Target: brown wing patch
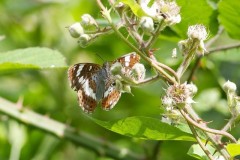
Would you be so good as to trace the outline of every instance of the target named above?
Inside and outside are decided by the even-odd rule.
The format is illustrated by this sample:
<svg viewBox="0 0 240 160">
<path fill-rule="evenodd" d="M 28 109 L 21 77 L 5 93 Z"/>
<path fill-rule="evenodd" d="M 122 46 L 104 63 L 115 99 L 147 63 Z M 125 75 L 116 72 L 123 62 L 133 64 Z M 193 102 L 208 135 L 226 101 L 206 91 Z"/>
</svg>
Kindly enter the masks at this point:
<svg viewBox="0 0 240 160">
<path fill-rule="evenodd" d="M 121 63 L 123 67 L 130 68 L 131 68 L 137 63 L 140 61 L 140 56 L 138 54 L 134 53 L 130 53 L 130 54 L 125 55 L 117 59 L 116 61 Z"/>
<path fill-rule="evenodd" d="M 85 79 L 91 79 L 92 76 L 101 69 L 101 66 L 97 64 L 89 63 L 79 63 L 72 66 L 68 69 L 68 80 L 69 78 L 71 88 L 72 88 L 76 91 L 78 91 L 81 87 L 84 82 Z M 94 86 L 93 84 L 92 86 Z"/>
<path fill-rule="evenodd" d="M 107 110 L 107 111 L 113 108 L 117 103 L 121 96 L 121 92 L 116 89 L 116 87 L 109 84 L 106 87 L 106 89 L 104 95 L 102 99 L 102 109 Z"/>
<path fill-rule="evenodd" d="M 92 113 L 96 107 L 97 105 L 96 99 L 95 101 L 92 97 L 85 95 L 85 94 L 82 90 L 78 90 L 78 101 L 80 106 L 83 110 L 84 112 L 88 113 Z"/>
</svg>

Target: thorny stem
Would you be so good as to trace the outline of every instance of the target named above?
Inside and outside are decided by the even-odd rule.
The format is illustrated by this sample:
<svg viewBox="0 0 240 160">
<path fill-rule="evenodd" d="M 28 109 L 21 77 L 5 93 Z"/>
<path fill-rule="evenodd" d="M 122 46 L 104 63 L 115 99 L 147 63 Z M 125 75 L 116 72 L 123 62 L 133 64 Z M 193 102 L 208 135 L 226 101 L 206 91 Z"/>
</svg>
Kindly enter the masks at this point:
<svg viewBox="0 0 240 160">
<path fill-rule="evenodd" d="M 144 44 L 142 38 L 138 33 L 134 27 L 135 24 L 131 24 L 131 23 L 126 14 L 123 14 L 124 22 L 126 23 L 127 27 L 126 27 L 128 31 L 131 36 L 137 43 L 138 45 L 139 43 L 141 47 L 143 44 Z"/>
<path fill-rule="evenodd" d="M 229 155 L 227 151 L 223 148 L 221 142 L 219 140 L 221 139 L 218 139 L 218 136 L 222 136 L 223 135 L 219 135 L 208 133 L 209 132 L 204 132 L 204 133 L 208 138 L 209 142 L 210 140 L 211 142 L 219 152 L 220 153 L 226 158 L 224 159 L 230 159 L 228 158 L 229 156 Z M 203 127 L 207 127 L 206 124 L 207 123 L 202 122 L 201 118 L 200 118 L 192 108 L 191 106 L 187 106 L 186 108 L 185 106 L 186 113 L 188 113 L 191 118 L 195 121 L 199 122 Z"/>
<path fill-rule="evenodd" d="M 215 52 L 220 51 L 224 51 L 235 48 L 239 48 L 240 47 L 240 43 L 236 43 L 238 44 L 234 44 L 222 46 L 208 49 L 207 48 L 208 52 L 204 54 L 206 55 L 204 56 L 207 56 Z M 190 82 L 192 78 L 194 75 L 194 74 L 198 68 L 200 62 L 203 56 L 204 55 L 201 55 L 197 57 L 193 67 L 191 71 L 187 81 Z"/>
<path fill-rule="evenodd" d="M 26 108 L 19 103 L 17 104 L 11 102 L 0 97 L 0 112 L 5 114 L 25 124 L 34 126 L 38 129 L 42 130 L 51 134 L 54 135 L 60 139 L 66 139 L 71 141 L 78 145 L 83 146 L 94 151 L 98 154 L 101 155 L 105 155 L 113 158 L 114 159 L 129 159 L 134 160 L 139 159 L 144 160 L 145 156 L 132 152 L 132 151 L 117 147 L 117 146 L 111 143 L 101 139 L 99 139 L 82 131 L 77 131 L 76 129 L 45 116 L 34 112 Z"/>
<path fill-rule="evenodd" d="M 234 125 L 236 122 L 238 118 L 239 117 L 233 116 L 228 120 L 228 121 L 225 126 L 220 130 L 222 131 L 226 131 L 231 130 L 231 129 Z M 218 135 L 217 138 L 219 140 L 221 140 L 222 136 L 223 135 Z"/>
<path fill-rule="evenodd" d="M 205 126 L 202 126 L 197 123 L 188 116 L 184 111 L 185 110 L 180 109 L 179 110 L 183 117 L 187 120 L 189 127 L 193 126 L 192 125 L 206 132 L 207 133 L 205 133 L 206 135 L 212 143 L 225 159 L 229 159 L 230 156 L 229 156 L 228 152 L 224 150 L 225 149 L 221 147 L 221 143 L 220 145 L 218 141 L 217 143 L 217 139 L 212 137 L 212 136 L 213 135 L 209 134 L 212 133 L 213 130 L 214 132 L 214 129 L 207 128 L 207 126 L 205 129 Z M 222 131 L 216 130 L 217 132 L 221 132 Z M 225 133 L 229 134 L 230 133 L 225 132 L 224 135 Z M 234 137 L 232 138 L 236 141 Z M 230 137 L 232 136 L 231 134 Z M 210 131 L 212 132 L 210 132 L 209 131 L 212 130 Z"/>
<path fill-rule="evenodd" d="M 206 147 L 203 143 L 201 139 L 199 137 L 195 129 L 192 125 L 193 124 L 191 124 L 188 122 L 187 121 L 189 128 L 190 126 L 190 129 L 195 137 L 198 143 L 202 149 L 208 157 L 210 160 L 214 160 L 214 158 Z"/>
<path fill-rule="evenodd" d="M 214 134 L 222 135 L 228 138 L 233 142 L 235 143 L 237 142 L 235 138 L 230 134 L 224 131 L 221 131 L 209 128 L 201 125 L 196 122 L 190 117 L 186 114 L 188 113 L 185 113 L 185 111 L 181 109 L 179 109 L 179 110 L 183 116 L 188 122 L 192 124 L 196 127 L 206 132 L 208 132 Z"/>
</svg>

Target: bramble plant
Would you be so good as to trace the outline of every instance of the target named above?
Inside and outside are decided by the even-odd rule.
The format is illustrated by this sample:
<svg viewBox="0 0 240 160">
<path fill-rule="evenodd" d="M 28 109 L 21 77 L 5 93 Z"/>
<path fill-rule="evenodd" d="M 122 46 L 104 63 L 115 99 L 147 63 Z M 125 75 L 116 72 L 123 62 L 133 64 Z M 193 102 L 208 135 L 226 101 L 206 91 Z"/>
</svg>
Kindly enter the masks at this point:
<svg viewBox="0 0 240 160">
<path fill-rule="evenodd" d="M 163 41 L 157 37 L 163 33 L 165 29 L 170 28 L 179 23 L 181 23 L 180 8 L 175 1 L 159 0 L 154 1 L 146 0 L 141 0 L 137 2 L 134 0 L 118 0 L 120 1 L 109 0 L 109 7 L 107 7 L 99 0 L 96 1 L 101 10 L 102 17 L 108 22 L 108 25 L 103 26 L 89 14 L 83 14 L 81 22 L 75 23 L 68 28 L 70 33 L 73 38 L 78 38 L 78 42 L 81 47 L 86 47 L 93 44 L 94 40 L 103 35 L 115 33 L 121 40 L 127 44 L 132 51 L 141 56 L 142 60 L 150 65 L 156 74 L 149 78 L 145 78 L 145 68 L 143 64 L 138 63 L 131 68 L 131 73 L 126 73 L 125 66 L 121 64 L 115 64 L 110 67 L 111 72 L 110 76 L 119 87 L 116 87 L 119 92 L 131 92 L 130 86 L 138 86 L 155 81 L 159 79 L 163 80 L 168 86 L 164 89 L 166 94 L 161 96 L 162 108 L 162 122 L 158 125 L 166 125 L 162 123 L 163 122 L 168 124 L 172 127 L 178 129 L 180 124 L 188 126 L 178 135 L 178 133 L 169 133 L 176 135 L 173 138 L 169 137 L 165 139 L 161 137 L 153 137 L 146 135 L 145 139 L 168 140 L 188 140 L 179 138 L 186 133 L 185 136 L 194 137 L 197 144 L 192 146 L 188 154 L 201 159 L 209 159 L 214 160 L 219 159 L 231 159 L 235 156 L 228 147 L 238 142 L 229 132 L 234 125 L 239 122 L 240 116 L 240 98 L 236 93 L 236 85 L 232 82 L 228 81 L 222 86 L 226 94 L 228 102 L 228 107 L 232 117 L 223 128 L 219 130 L 207 127 L 207 122 L 200 118 L 193 108 L 193 104 L 198 103 L 194 101 L 194 96 L 198 90 L 196 85 L 191 81 L 193 73 L 189 76 L 188 81 L 186 79 L 186 72 L 190 67 L 191 62 L 196 58 L 200 58 L 209 53 L 204 43 L 205 40 L 211 41 L 206 27 L 201 24 L 192 25 L 188 27 L 187 35 L 187 39 L 178 42 L 179 49 L 173 48 L 172 57 L 175 58 L 181 54 L 183 58 L 181 63 L 176 70 L 158 60 L 154 55 L 159 51 L 155 47 L 156 42 Z M 102 126 L 118 133 L 125 135 L 121 128 L 124 125 L 116 126 L 115 129 L 98 120 L 93 120 Z M 84 85 L 85 82 L 80 77 L 75 81 L 79 80 L 79 85 Z M 129 123 L 127 120 L 123 124 L 127 125 L 134 122 L 129 119 Z M 119 21 L 115 22 L 112 17 L 118 16 Z M 85 87 L 80 88 L 81 92 L 86 91 L 86 84 Z M 160 132 L 160 128 L 155 128 L 154 132 Z M 200 147 L 205 155 L 197 149 Z M 97 85 L 99 80 L 93 80 Z M 126 30 L 128 34 L 122 34 Z M 163 86 L 159 86 L 160 91 Z M 147 125 L 152 125 L 150 121 Z M 223 140 L 224 136 L 228 140 Z M 136 134 L 131 136 L 138 137 Z M 79 99 L 83 98 L 80 95 Z M 90 93 L 88 96 L 92 96 Z M 166 130 L 166 136 L 168 133 Z"/>
<path fill-rule="evenodd" d="M 93 1 L 75 0 L 68 1 L 44 0 L 33 1 L 21 0 L 19 4 L 12 0 L 1 0 L 0 47 L 0 160 L 5 159 L 63 160 L 68 159 L 108 160 L 112 159 L 123 160 L 174 160 L 179 159 L 190 160 L 194 159 L 211 160 L 234 160 L 240 159 L 240 146 L 239 142 L 240 134 L 240 90 L 240 58 L 239 54 L 240 42 L 240 9 L 240 3 L 236 0 L 97 0 Z M 69 87 L 69 79 L 71 86 L 77 94 Z"/>
</svg>

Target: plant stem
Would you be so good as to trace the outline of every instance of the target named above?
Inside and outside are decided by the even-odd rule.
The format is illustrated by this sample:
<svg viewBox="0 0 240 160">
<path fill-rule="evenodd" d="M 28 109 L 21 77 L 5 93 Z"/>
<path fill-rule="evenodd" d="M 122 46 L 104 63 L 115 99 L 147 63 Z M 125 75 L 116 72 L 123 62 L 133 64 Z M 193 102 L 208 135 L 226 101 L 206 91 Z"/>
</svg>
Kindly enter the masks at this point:
<svg viewBox="0 0 240 160">
<path fill-rule="evenodd" d="M 94 151 L 98 154 L 101 155 L 105 155 L 111 157 L 115 159 L 124 159 L 129 160 L 127 159 L 136 160 L 140 159 L 142 160 L 146 158 L 142 155 L 134 153 L 129 150 L 119 148 L 111 143 L 94 137 L 86 133 L 81 131 L 77 131 L 73 128 L 54 120 L 36 113 L 27 109 L 23 107 L 19 107 L 19 104 L 16 104 L 8 101 L 0 97 L 0 112 L 1 112 L 23 123 L 30 125 L 54 135 L 58 137 L 59 138 L 63 139 L 63 138 L 71 141 L 77 144 L 85 147 Z"/>
<path fill-rule="evenodd" d="M 180 80 L 180 76 L 181 78 L 183 74 L 186 70 L 195 56 L 196 48 L 197 44 L 198 45 L 197 41 L 192 41 L 191 47 L 187 53 L 183 53 L 186 54 L 183 56 L 185 56 L 183 61 L 180 66 L 179 66 L 177 70 L 177 74 Z"/>
<path fill-rule="evenodd" d="M 215 147 L 224 158 L 225 156 L 225 159 L 229 159 L 229 154 L 226 150 L 225 148 L 221 147 L 221 143 L 218 138 L 218 135 L 215 134 L 217 134 L 227 136 L 229 139 L 232 139 L 232 141 L 236 142 L 235 138 L 230 134 L 229 133 L 225 132 L 221 132 L 221 131 L 208 128 L 204 125 L 206 124 L 201 124 L 201 125 L 195 122 L 195 121 L 199 121 L 200 119 L 196 113 L 192 110 L 189 111 L 189 107 L 185 107 L 185 109 L 188 109 L 185 114 L 185 111 L 181 109 L 179 109 L 180 112 L 187 121 L 187 122 L 196 127 L 197 127 L 202 130 Z M 193 117 L 193 119 L 189 117 L 186 113 L 190 114 L 191 117 Z M 209 133 L 212 133 L 214 132 L 214 135 L 213 135 Z M 217 133 L 215 133 L 216 130 Z M 230 136 L 230 138 L 229 138 L 229 134 Z M 218 134 L 220 133 L 221 133 L 222 134 Z"/>
<path fill-rule="evenodd" d="M 196 122 L 192 119 L 181 109 L 179 109 L 179 110 L 185 119 L 190 123 L 196 127 L 206 132 L 219 135 L 222 135 L 228 138 L 233 142 L 235 143 L 237 142 L 235 138 L 230 134 L 224 131 L 221 131 L 209 128 L 201 125 Z"/>
<path fill-rule="evenodd" d="M 190 128 L 190 129 L 195 137 L 198 143 L 202 149 L 208 157 L 210 160 L 214 160 L 214 158 L 203 143 L 199 137 L 195 129 L 192 125 L 191 123 L 187 122 Z"/>
<path fill-rule="evenodd" d="M 145 50 L 149 50 L 155 43 L 158 38 L 160 33 L 164 26 L 163 23 L 164 25 L 164 21 L 161 21 L 159 25 L 158 24 L 157 28 L 147 43 L 146 46 Z"/>
</svg>

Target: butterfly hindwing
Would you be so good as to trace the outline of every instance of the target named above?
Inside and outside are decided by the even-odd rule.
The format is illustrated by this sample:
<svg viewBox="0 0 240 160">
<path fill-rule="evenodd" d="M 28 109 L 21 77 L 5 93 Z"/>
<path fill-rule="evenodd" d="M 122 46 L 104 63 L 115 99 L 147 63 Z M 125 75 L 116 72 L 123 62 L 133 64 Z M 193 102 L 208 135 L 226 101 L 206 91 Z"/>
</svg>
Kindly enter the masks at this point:
<svg viewBox="0 0 240 160">
<path fill-rule="evenodd" d="M 78 63 L 80 64 L 76 64 L 69 68 L 68 73 L 68 75 L 71 87 L 75 90 L 77 91 L 79 104 L 85 112 L 91 112 L 95 109 L 97 105 L 96 96 L 96 79 L 97 73 L 101 68 L 101 66 L 97 64 L 89 63 Z"/>
</svg>

